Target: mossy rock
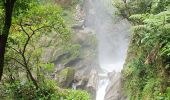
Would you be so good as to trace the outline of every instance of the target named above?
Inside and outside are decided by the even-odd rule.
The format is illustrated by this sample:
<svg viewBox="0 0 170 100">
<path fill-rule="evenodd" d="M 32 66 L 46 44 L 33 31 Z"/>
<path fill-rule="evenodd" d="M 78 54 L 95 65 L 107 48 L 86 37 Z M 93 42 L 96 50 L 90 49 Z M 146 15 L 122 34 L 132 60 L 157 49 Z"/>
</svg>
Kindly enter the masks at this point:
<svg viewBox="0 0 170 100">
<path fill-rule="evenodd" d="M 64 69 L 57 75 L 57 79 L 59 83 L 59 84 L 61 87 L 65 87 L 68 88 L 74 79 L 75 71 L 73 68 L 68 67 Z"/>
</svg>

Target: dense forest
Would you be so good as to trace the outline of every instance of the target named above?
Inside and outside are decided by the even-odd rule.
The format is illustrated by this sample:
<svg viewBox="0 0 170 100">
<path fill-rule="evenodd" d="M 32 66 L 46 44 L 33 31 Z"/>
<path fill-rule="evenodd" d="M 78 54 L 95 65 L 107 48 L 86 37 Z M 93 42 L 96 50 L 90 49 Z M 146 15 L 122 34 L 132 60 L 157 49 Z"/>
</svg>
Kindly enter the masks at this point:
<svg viewBox="0 0 170 100">
<path fill-rule="evenodd" d="M 99 66 L 96 59 L 97 57 L 97 52 L 96 48 L 98 44 L 96 37 L 92 30 L 88 29 L 81 31 L 84 29 L 86 21 L 82 22 L 83 18 L 87 18 L 84 12 L 90 13 L 92 17 L 95 13 L 92 6 L 89 11 L 83 10 L 88 7 L 85 1 L 91 2 L 94 0 L 1 0 L 0 3 L 0 100 L 69 100 L 95 100 L 96 96 L 97 86 L 96 87 L 99 78 L 96 73 L 102 72 L 102 68 L 98 68 Z M 123 68 L 121 72 L 122 77 L 121 81 L 123 96 L 127 100 L 170 100 L 170 0 L 112 0 L 113 6 L 117 10 L 113 14 L 122 18 L 120 19 L 126 19 L 132 26 L 132 30 L 126 58 Z M 107 77 L 111 77 L 115 75 L 109 73 Z M 110 82 L 114 86 L 115 82 Z M 115 93 L 113 88 L 112 92 Z M 114 100 L 112 99 L 105 99 L 108 100 Z M 82 66 L 80 67 L 74 67 L 76 66 Z"/>
</svg>

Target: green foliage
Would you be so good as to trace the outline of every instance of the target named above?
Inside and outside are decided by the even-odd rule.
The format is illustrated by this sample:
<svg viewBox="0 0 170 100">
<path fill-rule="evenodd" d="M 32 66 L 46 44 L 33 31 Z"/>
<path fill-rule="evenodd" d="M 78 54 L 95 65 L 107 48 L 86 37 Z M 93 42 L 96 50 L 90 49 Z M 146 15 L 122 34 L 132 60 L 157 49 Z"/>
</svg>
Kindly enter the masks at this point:
<svg viewBox="0 0 170 100">
<path fill-rule="evenodd" d="M 26 12 L 34 6 L 36 5 L 37 2 L 38 4 L 37 0 L 16 0 L 15 7 L 14 6 L 14 11 L 13 15 L 16 17 L 21 14 L 25 13 Z"/>
<path fill-rule="evenodd" d="M 78 56 L 79 54 L 80 56 L 80 51 L 81 45 L 77 44 L 73 45 L 70 44 L 69 46 L 65 48 L 65 50 L 71 52 L 73 57 L 74 58 Z"/>
<path fill-rule="evenodd" d="M 43 66 L 43 70 L 45 70 L 47 72 L 53 72 L 55 67 L 56 66 L 52 63 L 47 63 L 49 64 L 44 64 L 40 65 Z"/>
<path fill-rule="evenodd" d="M 29 68 L 32 72 L 38 76 L 42 73 L 45 73 L 53 71 L 54 65 L 46 62 L 41 59 L 43 55 L 44 51 L 44 45 L 42 41 L 45 37 L 52 37 L 51 40 L 45 41 L 44 42 L 48 43 L 50 47 L 50 45 L 62 44 L 67 41 L 69 40 L 70 36 L 69 32 L 65 25 L 61 15 L 61 10 L 58 6 L 52 5 L 45 6 L 39 5 L 40 6 L 36 6 L 29 10 L 25 13 L 21 14 L 16 18 L 14 18 L 10 36 L 9 36 L 6 55 L 6 60 L 7 67 L 6 67 L 7 72 L 9 72 L 17 79 L 21 78 L 17 77 L 15 71 L 20 73 L 21 71 L 22 73 L 24 68 L 25 70 L 25 66 Z M 12 73 L 12 70 L 13 70 L 15 69 L 14 73 Z M 13 66 L 11 70 L 11 68 L 9 67 Z M 56 44 L 51 44 L 51 43 L 55 43 Z M 25 75 L 22 76 L 20 77 L 25 77 L 23 76 Z"/>
<path fill-rule="evenodd" d="M 169 52 L 168 45 L 169 47 L 169 42 L 168 40 L 170 39 L 169 34 L 170 34 L 169 31 L 170 27 L 168 27 L 169 23 L 168 21 L 170 16 L 170 12 L 169 11 L 166 11 L 162 12 L 156 15 L 149 15 L 149 18 L 147 18 L 143 21 L 144 25 L 141 25 L 144 26 L 143 29 L 141 28 L 139 28 L 143 30 L 142 31 L 145 29 L 145 32 L 142 33 L 144 34 L 141 40 L 142 43 L 146 45 L 148 44 L 149 45 L 153 45 L 153 43 L 158 43 L 162 45 L 162 50 L 159 52 L 162 52 L 161 55 L 165 54 L 167 57 L 169 53 L 168 50 Z M 139 27 L 140 27 L 140 26 L 136 26 Z"/>
<path fill-rule="evenodd" d="M 70 41 L 71 37 L 70 30 L 66 27 L 65 22 L 63 18 L 63 12 L 61 8 L 54 4 L 50 5 L 43 5 L 39 3 L 34 0 L 24 1 L 26 0 L 17 0 L 14 11 L 13 17 L 12 28 L 11 28 L 6 51 L 4 75 L 2 82 L 0 85 L 1 88 L 0 93 L 0 97 L 4 99 L 13 100 L 90 100 L 89 95 L 87 92 L 79 90 L 63 89 L 58 87 L 56 82 L 49 75 L 55 71 L 55 65 L 50 61 L 51 59 L 44 60 L 44 55 L 46 52 L 51 53 L 45 50 L 49 49 L 54 49 L 58 48 L 65 51 L 64 47 L 70 45 L 70 49 L 74 55 L 78 55 L 78 51 L 79 45 L 74 45 L 72 46 Z M 5 20 L 3 19 L 4 13 L 3 8 L 0 8 L 0 22 Z M 66 78 L 71 77 L 68 75 L 74 74 L 74 70 L 69 70 Z M 30 77 L 30 73 L 33 77 L 33 79 Z M 35 84 L 35 82 L 38 84 L 38 88 Z M 0 24 L 0 29 L 2 29 L 1 26 Z"/>
<path fill-rule="evenodd" d="M 154 95 L 152 93 L 155 91 L 156 92 L 155 88 L 156 89 L 157 80 L 156 80 L 153 78 L 154 79 L 150 78 L 152 79 L 148 79 L 144 88 L 142 94 L 143 99 L 146 99 L 151 98 L 149 99 L 154 98 Z"/>
<path fill-rule="evenodd" d="M 161 53 L 161 55 L 164 55 L 169 57 L 170 55 L 170 43 L 169 42 L 162 48 Z"/>
<path fill-rule="evenodd" d="M 57 84 L 53 81 L 47 80 L 47 83 L 43 83 L 41 84 L 39 89 L 37 90 L 32 83 L 28 83 L 30 82 L 25 83 L 17 81 L 14 82 L 9 84 L 7 83 L 6 83 L 3 88 L 2 86 L 1 93 L 5 93 L 4 94 L 0 94 L 1 98 L 7 99 L 18 100 L 90 100 L 89 95 L 86 91 L 77 90 L 63 89 L 60 88 L 55 85 Z"/>
<path fill-rule="evenodd" d="M 90 100 L 89 94 L 87 92 L 78 90 L 77 91 L 73 90 L 71 90 L 70 89 L 69 94 L 66 98 L 66 100 Z"/>
<path fill-rule="evenodd" d="M 74 78 L 75 70 L 72 68 L 68 68 L 70 67 L 64 69 L 56 75 L 56 80 L 57 80 L 60 87 L 63 87 L 68 88 L 70 86 L 70 82 L 71 84 Z"/>
<path fill-rule="evenodd" d="M 137 14 L 145 14 L 149 13 L 156 14 L 166 10 L 166 9 L 170 2 L 169 0 L 130 0 L 125 3 L 121 2 L 123 1 L 116 0 L 115 2 L 114 0 L 114 4 L 118 9 L 118 14 L 122 15 L 124 17 L 128 18 L 132 15 Z"/>
<path fill-rule="evenodd" d="M 126 91 L 129 98 L 129 99 L 136 100 L 169 100 L 168 92 L 168 88 L 170 85 L 169 63 L 170 55 L 169 57 L 170 52 L 169 48 L 170 32 L 170 20 L 169 22 L 170 14 L 169 4 L 170 4 L 169 0 L 130 0 L 130 1 L 123 5 L 127 8 L 123 9 L 126 10 L 130 13 L 128 18 L 133 24 L 133 35 L 129 48 L 128 55 L 124 70 L 123 71 L 124 87 Z"/>
<path fill-rule="evenodd" d="M 18 56 L 18 60 L 20 59 L 21 55 L 15 51 L 23 50 L 24 47 L 29 37 L 32 36 L 29 41 L 28 46 L 27 44 L 28 50 L 26 48 L 25 55 L 27 56 L 31 56 L 29 59 L 29 61 L 33 63 L 35 61 L 42 56 L 43 52 L 43 48 L 44 46 L 42 42 L 40 41 L 42 37 L 46 36 L 47 37 L 53 36 L 53 38 L 57 38 L 59 40 L 52 40 L 55 42 L 59 44 L 61 44 L 65 41 L 68 41 L 70 37 L 69 32 L 65 26 L 64 23 L 64 21 L 61 16 L 61 10 L 59 7 L 53 6 L 36 6 L 30 10 L 25 14 L 18 16 L 18 18 L 13 21 L 13 26 L 11 32 L 12 33 L 9 38 L 8 48 L 13 48 L 16 50 L 11 50 L 9 49 L 7 54 L 9 58 L 11 56 L 13 57 Z M 44 41 L 48 43 L 53 42 L 50 40 L 48 41 Z M 52 10 L 55 9 L 55 11 Z M 40 42 L 40 44 L 37 43 Z M 32 64 L 35 65 L 37 64 Z"/>
<path fill-rule="evenodd" d="M 151 12 L 154 13 L 158 13 L 167 9 L 165 8 L 169 5 L 170 1 L 168 0 L 154 0 L 154 3 L 153 1 Z"/>
<path fill-rule="evenodd" d="M 4 11 L 0 6 L 0 23 L 2 23 L 3 23 L 4 15 Z M 0 34 L 1 36 L 3 25 L 2 24 L 0 26 Z"/>
<path fill-rule="evenodd" d="M 166 94 L 168 99 L 170 99 L 170 87 L 167 87 Z"/>
</svg>

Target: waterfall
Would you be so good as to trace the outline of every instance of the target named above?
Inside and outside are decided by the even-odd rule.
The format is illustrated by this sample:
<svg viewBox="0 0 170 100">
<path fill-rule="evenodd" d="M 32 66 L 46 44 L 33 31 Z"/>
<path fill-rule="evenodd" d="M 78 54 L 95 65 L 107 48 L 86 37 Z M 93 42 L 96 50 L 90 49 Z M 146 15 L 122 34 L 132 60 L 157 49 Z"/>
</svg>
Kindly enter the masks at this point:
<svg viewBox="0 0 170 100">
<path fill-rule="evenodd" d="M 129 41 L 130 29 L 130 25 L 127 20 L 126 20 L 115 15 L 115 13 L 116 9 L 114 8 L 112 4 L 112 0 L 85 0 L 85 11 L 86 15 L 85 22 L 85 26 L 94 30 L 97 38 L 98 44 L 98 58 L 99 64 L 102 70 L 99 74 L 98 90 L 97 91 L 96 100 L 104 100 L 104 97 L 106 93 L 106 89 L 108 85 L 112 83 L 110 79 L 109 81 L 108 74 L 109 73 L 115 71 L 116 73 L 120 73 L 123 67 L 123 66 L 126 56 L 127 49 Z M 115 99 L 118 100 L 120 99 Z"/>
<path fill-rule="evenodd" d="M 105 79 L 101 79 L 99 82 L 98 86 L 100 87 L 97 92 L 96 99 L 97 100 L 104 100 L 105 93 L 105 89 L 106 89 L 109 82 L 108 78 L 103 78 Z"/>
</svg>

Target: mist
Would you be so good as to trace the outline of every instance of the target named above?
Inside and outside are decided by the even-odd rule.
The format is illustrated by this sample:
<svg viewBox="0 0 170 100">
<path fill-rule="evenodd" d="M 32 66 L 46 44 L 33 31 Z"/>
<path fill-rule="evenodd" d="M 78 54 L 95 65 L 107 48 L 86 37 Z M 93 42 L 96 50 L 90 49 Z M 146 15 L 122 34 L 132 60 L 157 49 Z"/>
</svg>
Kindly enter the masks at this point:
<svg viewBox="0 0 170 100">
<path fill-rule="evenodd" d="M 98 44 L 97 51 L 98 56 L 98 60 L 101 70 L 102 68 L 102 72 L 103 73 L 99 72 L 99 77 L 101 77 L 102 74 L 105 74 L 105 77 L 102 76 L 102 78 L 99 78 L 97 95 L 96 98 L 96 100 L 104 100 L 104 96 L 107 86 L 107 85 L 111 83 L 108 78 L 107 74 L 110 72 L 113 72 L 120 73 L 123 68 L 123 65 L 126 57 L 128 45 L 129 43 L 130 27 L 130 23 L 125 19 L 122 18 L 115 15 L 116 10 L 113 5 L 112 0 L 86 0 L 85 11 L 86 13 L 85 26 L 89 28 L 93 29 L 96 35 Z"/>
<path fill-rule="evenodd" d="M 123 66 L 122 66 L 126 57 L 126 53 L 129 41 L 130 29 L 130 25 L 128 21 L 117 16 L 115 14 L 116 8 L 115 10 L 113 6 L 111 0 L 86 0 L 86 17 L 85 26 L 88 27 L 92 28 L 95 32 L 97 37 L 98 45 L 98 58 L 100 65 L 104 70 L 109 71 L 109 72 L 114 70 L 120 72 Z"/>
</svg>

